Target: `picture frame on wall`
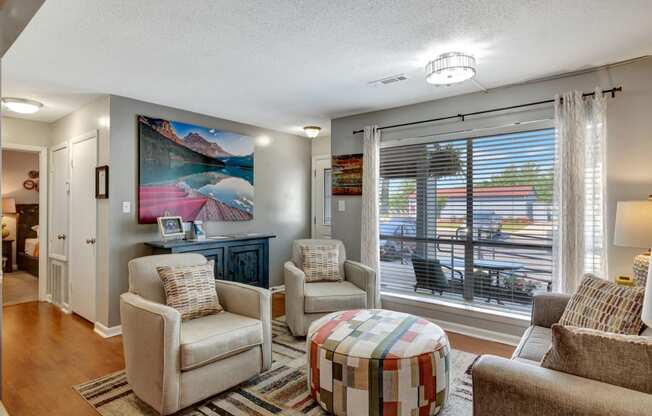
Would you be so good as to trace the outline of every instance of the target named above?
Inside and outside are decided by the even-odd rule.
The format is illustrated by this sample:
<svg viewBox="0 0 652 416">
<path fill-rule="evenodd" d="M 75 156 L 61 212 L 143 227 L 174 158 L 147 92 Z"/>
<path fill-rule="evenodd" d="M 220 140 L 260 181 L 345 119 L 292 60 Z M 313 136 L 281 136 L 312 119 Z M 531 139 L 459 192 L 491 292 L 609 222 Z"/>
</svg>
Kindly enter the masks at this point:
<svg viewBox="0 0 652 416">
<path fill-rule="evenodd" d="M 157 220 L 159 228 L 160 235 L 162 240 L 164 241 L 181 239 L 185 237 L 185 233 L 183 225 L 183 220 L 181 216 L 166 216 L 164 217 L 158 217 Z"/>
<path fill-rule="evenodd" d="M 102 166 L 96 167 L 95 172 L 95 195 L 96 199 L 108 199 L 109 195 L 109 168 L 107 164 Z"/>
<path fill-rule="evenodd" d="M 348 155 L 336 155 L 332 156 L 332 195 L 337 196 L 358 196 L 362 195 L 362 176 L 363 154 L 350 154 Z"/>
</svg>

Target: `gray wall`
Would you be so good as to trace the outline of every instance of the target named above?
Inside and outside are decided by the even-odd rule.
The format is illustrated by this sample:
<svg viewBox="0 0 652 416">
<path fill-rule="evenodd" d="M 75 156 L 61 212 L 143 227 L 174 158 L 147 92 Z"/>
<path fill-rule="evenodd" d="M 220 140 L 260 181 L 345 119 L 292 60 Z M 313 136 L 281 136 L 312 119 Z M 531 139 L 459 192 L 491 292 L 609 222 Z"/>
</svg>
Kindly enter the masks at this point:
<svg viewBox="0 0 652 416">
<path fill-rule="evenodd" d="M 255 158 L 255 207 L 254 220 L 246 222 L 219 222 L 205 224 L 208 234 L 220 234 L 254 232 L 270 232 L 278 236 L 270 242 L 270 285 L 283 284 L 282 265 L 290 256 L 291 241 L 310 236 L 310 165 L 311 145 L 309 139 L 168 107 L 111 95 L 110 100 L 110 231 L 109 265 L 110 285 L 109 326 L 119 325 L 119 295 L 128 290 L 127 264 L 130 259 L 148 254 L 143 242 L 159 239 L 157 225 L 139 225 L 137 221 L 137 133 L 136 116 L 140 114 L 228 130 L 248 135 L 256 139 Z M 122 214 L 122 201 L 130 201 L 132 206 L 131 214 Z"/>
<path fill-rule="evenodd" d="M 624 274 L 631 275 L 632 257 L 642 250 L 617 247 L 612 244 L 616 205 L 617 201 L 629 199 L 645 199 L 652 188 L 652 122 L 650 118 L 652 105 L 652 58 L 644 60 L 575 76 L 553 80 L 492 90 L 488 93 L 477 93 L 331 120 L 332 155 L 362 152 L 362 135 L 353 135 L 352 131 L 371 124 L 384 125 L 407 122 L 524 103 L 552 98 L 556 94 L 571 90 L 592 91 L 597 85 L 604 89 L 622 85 L 624 91 L 608 101 L 608 150 L 607 171 L 609 263 L 609 278 Z M 333 218 L 332 237 L 345 241 L 350 258 L 358 259 L 360 255 L 360 197 L 346 197 L 346 212 L 337 211 L 337 204 L 341 197 L 333 197 Z M 478 119 L 465 122 L 463 127 L 501 125 L 507 121 L 520 120 L 536 120 L 553 116 L 549 106 L 540 109 Z M 399 129 L 383 132 L 386 138 L 415 137 L 431 131 L 450 131 L 462 127 L 456 122 L 427 127 L 421 126 L 412 130 Z"/>
</svg>

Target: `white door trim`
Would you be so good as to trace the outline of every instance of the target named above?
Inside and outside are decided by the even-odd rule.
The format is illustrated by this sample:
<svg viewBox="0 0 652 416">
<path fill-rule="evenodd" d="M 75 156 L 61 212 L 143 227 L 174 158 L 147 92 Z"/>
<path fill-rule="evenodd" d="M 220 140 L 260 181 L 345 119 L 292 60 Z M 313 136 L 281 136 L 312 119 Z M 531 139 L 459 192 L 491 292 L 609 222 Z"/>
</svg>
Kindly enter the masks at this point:
<svg viewBox="0 0 652 416">
<path fill-rule="evenodd" d="M 310 219 L 311 231 L 311 238 L 315 238 L 316 234 L 316 209 L 317 199 L 316 180 L 317 180 L 315 167 L 318 161 L 331 160 L 331 154 L 325 155 L 312 156 L 311 169 L 311 215 Z"/>
<path fill-rule="evenodd" d="M 38 291 L 38 297 L 40 301 L 47 301 L 47 296 L 46 292 L 47 286 L 48 272 L 47 268 L 48 238 L 49 233 L 48 228 L 48 151 L 48 146 L 41 146 L 12 143 L 7 143 L 7 139 L 2 142 L 1 149 L 34 152 L 39 153 L 39 256 L 39 268 Z"/>
</svg>

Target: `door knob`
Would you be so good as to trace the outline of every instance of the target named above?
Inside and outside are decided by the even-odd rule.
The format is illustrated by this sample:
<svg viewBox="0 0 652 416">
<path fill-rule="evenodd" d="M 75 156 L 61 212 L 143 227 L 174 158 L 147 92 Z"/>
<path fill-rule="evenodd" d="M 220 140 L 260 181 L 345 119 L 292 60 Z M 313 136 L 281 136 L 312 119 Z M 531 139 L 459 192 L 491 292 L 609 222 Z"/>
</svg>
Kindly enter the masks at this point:
<svg viewBox="0 0 652 416">
<path fill-rule="evenodd" d="M 94 244 L 96 243 L 96 239 L 94 238 L 88 238 L 90 239 L 86 239 L 86 243 L 89 244 Z"/>
<path fill-rule="evenodd" d="M 57 234 L 56 238 L 60 240 L 64 240 L 66 239 L 66 235 L 62 233 L 61 234 Z"/>
</svg>

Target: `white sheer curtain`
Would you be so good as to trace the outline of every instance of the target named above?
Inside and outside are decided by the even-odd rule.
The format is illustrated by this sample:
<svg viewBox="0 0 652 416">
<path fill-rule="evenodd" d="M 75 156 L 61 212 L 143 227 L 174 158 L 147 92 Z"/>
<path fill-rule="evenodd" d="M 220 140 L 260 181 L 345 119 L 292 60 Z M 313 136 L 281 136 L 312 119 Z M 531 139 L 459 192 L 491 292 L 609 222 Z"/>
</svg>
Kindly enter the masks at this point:
<svg viewBox="0 0 652 416">
<path fill-rule="evenodd" d="M 371 308 L 380 308 L 380 270 L 379 265 L 380 261 L 379 244 L 379 203 L 378 198 L 380 131 L 377 126 L 369 126 L 364 128 L 363 157 L 363 175 L 362 198 L 361 231 L 361 262 L 370 267 L 376 271 L 376 296 L 375 305 L 370 305 Z"/>
<path fill-rule="evenodd" d="M 553 237 L 553 290 L 573 294 L 585 273 L 592 273 L 603 278 L 607 277 L 606 232 L 606 108 L 606 101 L 600 89 L 596 89 L 593 97 L 583 97 L 581 92 L 574 91 L 555 97 L 556 149 L 557 153 L 554 186 L 555 205 L 557 209 L 555 229 Z"/>
</svg>

